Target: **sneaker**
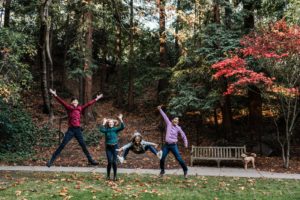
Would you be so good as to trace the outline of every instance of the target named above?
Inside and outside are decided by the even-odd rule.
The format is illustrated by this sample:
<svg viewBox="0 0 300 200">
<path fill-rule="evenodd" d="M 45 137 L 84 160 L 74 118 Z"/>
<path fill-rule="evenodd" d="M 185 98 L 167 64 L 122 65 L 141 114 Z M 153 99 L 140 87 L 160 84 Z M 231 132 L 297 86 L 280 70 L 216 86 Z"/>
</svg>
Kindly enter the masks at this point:
<svg viewBox="0 0 300 200">
<path fill-rule="evenodd" d="M 115 177 L 113 177 L 113 181 L 118 181 L 118 179 L 115 175 Z"/>
<path fill-rule="evenodd" d="M 187 171 L 185 171 L 184 174 L 184 178 L 187 179 L 188 177 Z"/>
<path fill-rule="evenodd" d="M 160 160 L 162 157 L 162 151 L 160 151 L 157 153 L 157 156 Z"/>
<path fill-rule="evenodd" d="M 90 160 L 89 163 L 91 165 L 98 165 L 100 163 L 94 160 Z"/>
<path fill-rule="evenodd" d="M 46 164 L 47 167 L 50 168 L 52 164 L 51 160 L 50 162 L 49 160 Z"/>
<path fill-rule="evenodd" d="M 117 156 L 120 163 L 122 164 L 124 161 L 124 157 L 120 156 Z"/>
<path fill-rule="evenodd" d="M 159 177 L 163 177 L 165 173 L 166 172 L 161 171 L 159 175 Z"/>
</svg>

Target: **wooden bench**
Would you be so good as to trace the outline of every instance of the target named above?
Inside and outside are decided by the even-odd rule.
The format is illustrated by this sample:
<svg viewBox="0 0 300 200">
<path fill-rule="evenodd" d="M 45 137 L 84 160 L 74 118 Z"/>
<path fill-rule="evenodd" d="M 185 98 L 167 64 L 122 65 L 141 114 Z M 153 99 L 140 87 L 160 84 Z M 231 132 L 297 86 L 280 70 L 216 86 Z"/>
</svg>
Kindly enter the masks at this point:
<svg viewBox="0 0 300 200">
<path fill-rule="evenodd" d="M 246 153 L 246 146 L 238 147 L 205 147 L 193 146 L 192 144 L 191 161 L 191 166 L 193 166 L 193 162 L 196 160 L 215 160 L 217 163 L 218 167 L 220 167 L 220 162 L 223 160 L 239 160 L 243 161 L 243 159 L 241 156 L 241 154 Z"/>
</svg>

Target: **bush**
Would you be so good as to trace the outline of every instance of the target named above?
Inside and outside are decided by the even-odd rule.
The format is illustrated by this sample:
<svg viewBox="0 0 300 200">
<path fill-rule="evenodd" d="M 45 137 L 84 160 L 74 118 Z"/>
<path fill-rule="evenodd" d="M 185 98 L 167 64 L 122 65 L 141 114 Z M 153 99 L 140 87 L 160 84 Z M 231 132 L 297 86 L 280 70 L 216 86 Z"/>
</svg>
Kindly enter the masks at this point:
<svg viewBox="0 0 300 200">
<path fill-rule="evenodd" d="M 50 147 L 54 145 L 58 145 L 61 141 L 57 140 L 59 139 L 59 134 L 60 134 L 63 139 L 64 133 L 59 133 L 59 131 L 59 130 L 52 129 L 49 125 L 46 125 L 38 129 L 37 134 L 37 145 L 41 147 Z"/>
<path fill-rule="evenodd" d="M 95 145 L 99 144 L 100 139 L 103 137 L 103 134 L 100 133 L 98 128 L 94 128 L 90 130 L 84 130 L 83 133 L 84 140 L 86 144 L 86 145 L 91 146 L 97 146 Z"/>
<path fill-rule="evenodd" d="M 36 136 L 37 129 L 33 123 L 31 117 L 19 106 L 12 106 L 6 103 L 0 98 L 0 133 L 1 131 L 0 140 L 0 153 L 28 152 L 32 152 L 32 147 L 36 144 L 36 139 L 35 134 Z"/>
</svg>

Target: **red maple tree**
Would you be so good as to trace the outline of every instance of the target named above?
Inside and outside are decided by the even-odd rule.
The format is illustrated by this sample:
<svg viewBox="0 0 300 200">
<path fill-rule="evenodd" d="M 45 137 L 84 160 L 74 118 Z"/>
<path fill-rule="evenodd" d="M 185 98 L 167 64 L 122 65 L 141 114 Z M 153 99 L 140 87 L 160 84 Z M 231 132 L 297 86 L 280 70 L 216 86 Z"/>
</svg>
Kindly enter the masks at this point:
<svg viewBox="0 0 300 200">
<path fill-rule="evenodd" d="M 238 88 L 252 84 L 265 86 L 269 89 L 274 86 L 275 77 L 269 77 L 261 72 L 256 72 L 250 68 L 246 60 L 247 57 L 252 57 L 258 60 L 268 60 L 269 65 L 275 62 L 285 62 L 291 56 L 300 54 L 300 27 L 295 25 L 293 26 L 288 26 L 284 19 L 272 24 L 270 24 L 269 27 L 260 29 L 243 37 L 240 42 L 242 48 L 235 51 L 231 56 L 231 57 L 212 65 L 212 68 L 216 70 L 214 78 L 218 79 L 221 77 L 227 78 L 229 82 L 227 90 L 223 95 L 228 95 L 234 93 Z M 299 89 L 295 88 L 286 88 L 285 92 L 291 92 L 294 94 L 299 94 Z M 279 91 L 271 89 L 275 92 Z M 278 89 L 278 86 L 274 87 Z"/>
</svg>

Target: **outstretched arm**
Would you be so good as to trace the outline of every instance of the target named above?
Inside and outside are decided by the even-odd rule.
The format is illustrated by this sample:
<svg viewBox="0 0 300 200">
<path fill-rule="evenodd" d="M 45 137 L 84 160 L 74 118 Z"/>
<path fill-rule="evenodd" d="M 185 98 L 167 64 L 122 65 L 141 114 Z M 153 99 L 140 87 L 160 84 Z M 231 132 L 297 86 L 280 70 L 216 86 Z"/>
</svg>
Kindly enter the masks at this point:
<svg viewBox="0 0 300 200">
<path fill-rule="evenodd" d="M 88 107 L 92 105 L 97 101 L 103 97 L 103 94 L 99 94 L 101 95 L 97 95 L 96 98 L 90 101 L 82 106 L 82 110 L 84 110 Z"/>
<path fill-rule="evenodd" d="M 150 145 L 155 147 L 156 149 L 158 146 L 158 144 L 146 141 L 144 141 L 145 146 L 146 145 Z"/>
<path fill-rule="evenodd" d="M 184 142 L 184 145 L 187 149 L 188 145 L 188 141 L 186 135 L 180 127 L 179 130 L 179 131 Z"/>
<path fill-rule="evenodd" d="M 72 109 L 71 105 L 70 105 L 64 101 L 64 100 L 57 96 L 59 95 L 56 94 L 56 90 L 49 89 L 50 93 L 55 97 L 55 100 L 56 98 L 58 102 L 65 107 L 65 109 L 69 110 Z"/>
<path fill-rule="evenodd" d="M 161 106 L 159 106 L 157 107 L 164 120 L 167 125 L 171 123 L 169 119 L 162 109 L 161 110 Z"/>
<path fill-rule="evenodd" d="M 119 150 L 123 150 L 124 151 L 132 146 L 133 144 L 131 142 L 127 144 L 120 148 Z"/>
</svg>

